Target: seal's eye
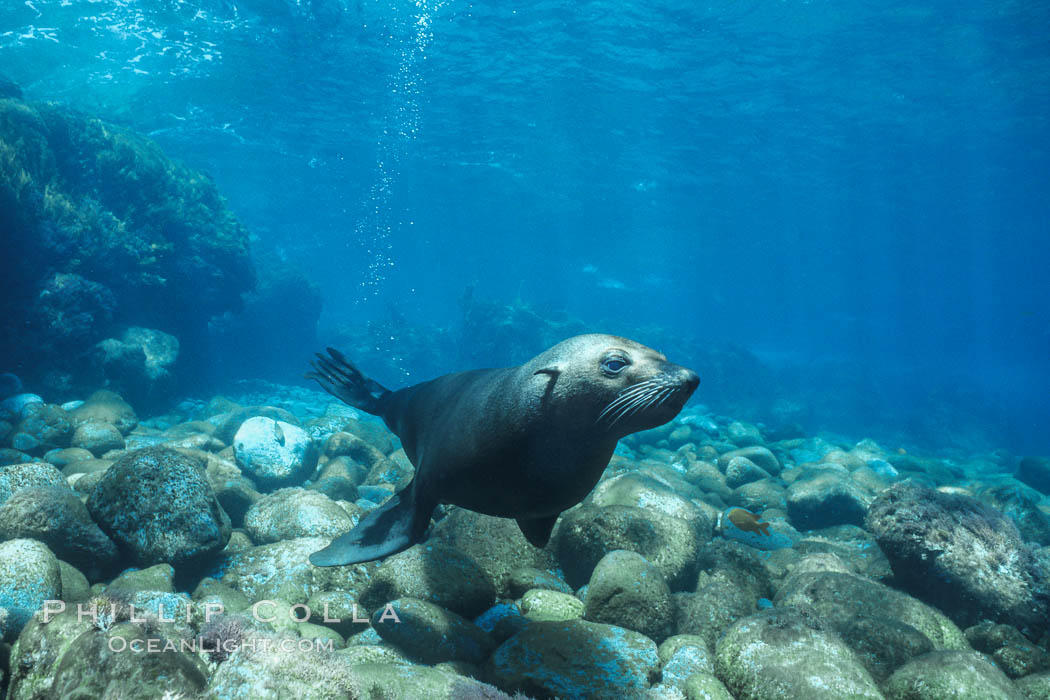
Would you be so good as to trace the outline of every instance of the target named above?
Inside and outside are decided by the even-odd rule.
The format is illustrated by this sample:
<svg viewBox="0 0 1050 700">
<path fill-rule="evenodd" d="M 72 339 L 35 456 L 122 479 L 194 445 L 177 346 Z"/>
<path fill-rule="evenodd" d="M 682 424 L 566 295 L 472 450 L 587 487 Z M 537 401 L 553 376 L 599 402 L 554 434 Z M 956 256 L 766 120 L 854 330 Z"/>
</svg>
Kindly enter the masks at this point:
<svg viewBox="0 0 1050 700">
<path fill-rule="evenodd" d="M 603 361 L 602 368 L 606 373 L 614 375 L 622 371 L 628 364 L 626 361 L 620 358 L 610 358 Z"/>
</svg>

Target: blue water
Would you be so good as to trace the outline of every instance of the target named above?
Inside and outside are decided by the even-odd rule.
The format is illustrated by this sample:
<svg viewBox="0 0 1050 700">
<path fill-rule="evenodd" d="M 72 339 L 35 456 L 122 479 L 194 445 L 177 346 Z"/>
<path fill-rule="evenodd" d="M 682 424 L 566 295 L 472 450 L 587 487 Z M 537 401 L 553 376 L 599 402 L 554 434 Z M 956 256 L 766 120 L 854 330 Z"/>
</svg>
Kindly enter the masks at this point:
<svg viewBox="0 0 1050 700">
<path fill-rule="evenodd" d="M 693 343 L 735 343 L 817 395 L 845 392 L 855 380 L 863 393 L 815 416 L 816 427 L 877 436 L 880 422 L 938 408 L 984 419 L 992 441 L 1018 451 L 1050 449 L 1050 235 L 1050 43 L 1050 5 L 1043 2 L 659 2 L 511 3 L 248 0 L 228 1 L 13 0 L 0 5 L 0 67 L 31 99 L 60 101 L 152 136 L 167 153 L 209 173 L 252 234 L 254 256 L 304 268 L 324 297 L 319 342 L 332 327 L 397 316 L 407 328 L 456 324 L 465 287 L 486 298 L 568 313 L 594 329 L 624 332 L 649 323 Z M 290 367 L 315 349 L 288 347 Z"/>
</svg>

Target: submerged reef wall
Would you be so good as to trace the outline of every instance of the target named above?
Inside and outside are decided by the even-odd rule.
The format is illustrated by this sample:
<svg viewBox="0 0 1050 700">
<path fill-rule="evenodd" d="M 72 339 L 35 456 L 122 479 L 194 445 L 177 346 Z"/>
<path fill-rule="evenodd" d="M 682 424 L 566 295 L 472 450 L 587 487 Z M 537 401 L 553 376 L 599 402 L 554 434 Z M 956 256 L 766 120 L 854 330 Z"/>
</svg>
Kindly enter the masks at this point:
<svg viewBox="0 0 1050 700">
<path fill-rule="evenodd" d="M 213 182 L 207 176 L 170 159 L 149 139 L 53 103 L 29 103 L 13 97 L 0 100 L 0 235 L 5 245 L 5 267 L 0 277 L 0 329 L 6 342 L 0 344 L 0 364 L 59 399 L 106 378 L 97 343 L 135 325 L 174 334 L 181 342 L 182 362 L 191 364 L 205 352 L 209 317 L 240 308 L 243 294 L 254 286 L 254 272 L 249 254 L 247 230 L 226 207 Z"/>
</svg>

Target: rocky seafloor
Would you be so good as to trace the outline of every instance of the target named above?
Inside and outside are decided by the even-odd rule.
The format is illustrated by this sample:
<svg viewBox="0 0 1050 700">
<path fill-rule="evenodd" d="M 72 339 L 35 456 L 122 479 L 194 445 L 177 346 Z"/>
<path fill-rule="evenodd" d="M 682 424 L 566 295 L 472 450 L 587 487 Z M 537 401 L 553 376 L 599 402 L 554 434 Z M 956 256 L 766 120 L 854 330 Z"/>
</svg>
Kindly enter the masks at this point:
<svg viewBox="0 0 1050 700">
<path fill-rule="evenodd" d="M 0 687 L 8 698 L 502 698 L 1050 698 L 1050 459 L 1006 454 L 913 454 L 893 446 L 824 436 L 785 435 L 691 407 L 670 424 L 624 440 L 597 487 L 582 504 L 564 514 L 545 550 L 529 546 L 514 522 L 442 506 L 425 542 L 380 562 L 333 568 L 313 568 L 306 558 L 410 480 L 413 468 L 386 427 L 310 389 L 261 384 L 253 394 L 181 402 L 172 413 L 141 420 L 123 397 L 106 390 L 60 406 L 23 393 L 4 400 L 0 415 Z"/>
</svg>

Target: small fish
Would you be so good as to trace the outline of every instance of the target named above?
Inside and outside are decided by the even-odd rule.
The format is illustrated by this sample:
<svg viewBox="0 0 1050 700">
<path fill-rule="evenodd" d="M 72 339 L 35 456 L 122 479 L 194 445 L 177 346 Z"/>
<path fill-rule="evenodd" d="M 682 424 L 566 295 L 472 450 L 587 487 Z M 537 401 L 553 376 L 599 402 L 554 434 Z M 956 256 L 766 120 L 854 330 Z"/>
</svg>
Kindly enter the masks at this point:
<svg viewBox="0 0 1050 700">
<path fill-rule="evenodd" d="M 760 534 L 768 537 L 772 535 L 769 531 L 770 523 L 766 522 L 761 522 L 758 516 L 743 508 L 731 508 L 726 513 L 726 517 L 738 528 L 746 532 Z"/>
<path fill-rule="evenodd" d="M 733 507 L 720 514 L 719 527 L 724 537 L 741 542 L 749 546 L 766 551 L 793 547 L 793 542 L 788 536 L 771 530 L 771 523 L 761 521 L 759 516 L 743 508 Z"/>
</svg>

